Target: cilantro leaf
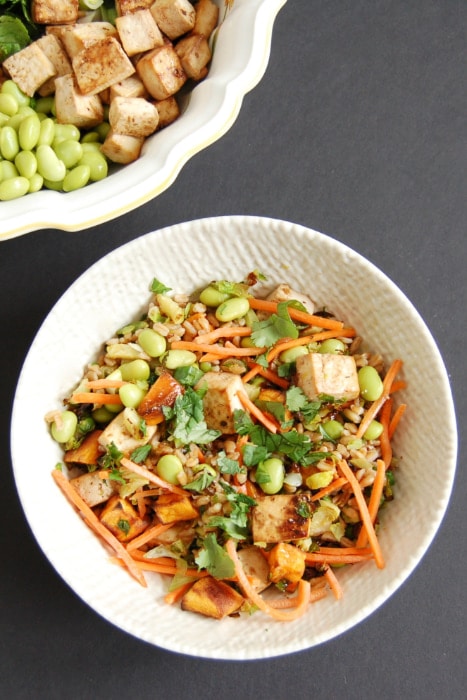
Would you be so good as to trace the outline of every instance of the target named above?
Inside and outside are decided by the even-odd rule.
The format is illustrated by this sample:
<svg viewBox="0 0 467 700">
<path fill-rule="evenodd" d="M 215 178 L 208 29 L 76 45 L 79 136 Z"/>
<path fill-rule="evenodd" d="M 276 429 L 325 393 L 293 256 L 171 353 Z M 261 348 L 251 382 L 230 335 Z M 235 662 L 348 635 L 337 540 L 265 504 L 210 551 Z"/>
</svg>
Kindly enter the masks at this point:
<svg viewBox="0 0 467 700">
<path fill-rule="evenodd" d="M 103 469 L 109 469 L 118 468 L 120 465 L 120 461 L 123 456 L 123 454 L 117 447 L 113 441 L 106 447 L 106 451 L 104 454 L 99 460 L 99 462 Z"/>
<path fill-rule="evenodd" d="M 130 459 L 134 462 L 138 464 L 144 462 L 148 455 L 151 450 L 151 444 L 140 446 L 134 449 L 130 455 Z"/>
<path fill-rule="evenodd" d="M 187 387 L 185 392 L 177 397 L 173 407 L 163 407 L 163 412 L 166 420 L 171 421 L 171 433 L 177 446 L 193 443 L 198 444 L 205 444 L 213 441 L 221 434 L 220 431 L 209 429 L 204 419 L 204 415 L 202 397 L 201 393 L 194 390 L 190 387 Z"/>
<path fill-rule="evenodd" d="M 297 386 L 291 386 L 286 393 L 286 407 L 293 412 L 300 412 L 305 420 L 308 422 L 312 421 L 318 413 L 322 405 L 322 400 L 309 401 L 303 391 Z"/>
<path fill-rule="evenodd" d="M 155 294 L 164 294 L 171 290 L 172 289 L 166 286 L 156 278 L 154 278 L 150 286 L 150 291 L 154 293 Z"/>
<path fill-rule="evenodd" d="M 178 382 L 184 386 L 193 386 L 200 380 L 204 373 L 195 365 L 186 366 L 177 368 L 174 372 L 174 377 Z"/>
<path fill-rule="evenodd" d="M 248 524 L 248 515 L 250 508 L 256 505 L 256 501 L 247 495 L 239 493 L 227 483 L 221 481 L 220 483 L 226 494 L 227 499 L 231 505 L 231 511 L 229 517 L 219 516 L 215 516 L 209 520 L 208 526 L 218 527 L 223 530 L 231 537 L 238 539 L 246 539 L 249 533 Z"/>
<path fill-rule="evenodd" d="M 299 334 L 298 328 L 291 319 L 288 310 L 288 302 L 280 302 L 277 308 L 277 314 L 273 313 L 265 320 L 252 323 L 252 331 L 251 338 L 255 345 L 259 347 L 269 347 L 273 345 L 282 338 L 287 337 L 293 339 L 297 338 Z"/>
<path fill-rule="evenodd" d="M 248 467 L 254 466 L 265 460 L 269 456 L 269 452 L 265 446 L 246 443 L 243 447 L 242 453 L 244 464 Z"/>
<path fill-rule="evenodd" d="M 224 474 L 237 474 L 242 471 L 238 461 L 227 457 L 225 451 L 221 451 L 218 456 L 217 463 L 220 472 Z"/>
<path fill-rule="evenodd" d="M 185 489 L 194 491 L 201 492 L 208 488 L 214 480 L 215 476 L 206 469 L 203 469 L 194 480 L 190 482 L 183 487 Z"/>
<path fill-rule="evenodd" d="M 203 546 L 194 560 L 200 569 L 204 568 L 213 576 L 220 579 L 233 577 L 235 571 L 233 562 L 223 547 L 218 544 L 217 539 L 214 533 L 209 533 L 204 539 Z"/>
</svg>

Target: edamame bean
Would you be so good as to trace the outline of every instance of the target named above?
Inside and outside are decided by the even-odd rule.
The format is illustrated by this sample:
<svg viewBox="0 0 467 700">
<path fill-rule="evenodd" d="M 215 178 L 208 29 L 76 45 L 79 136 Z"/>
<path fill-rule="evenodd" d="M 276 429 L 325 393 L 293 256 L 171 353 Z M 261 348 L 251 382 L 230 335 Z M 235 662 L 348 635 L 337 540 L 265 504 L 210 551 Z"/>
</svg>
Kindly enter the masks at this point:
<svg viewBox="0 0 467 700">
<path fill-rule="evenodd" d="M 360 368 L 358 371 L 358 378 L 361 396 L 367 401 L 375 401 L 380 397 L 383 391 L 383 383 L 377 371 L 374 367 L 368 365 Z"/>
<path fill-rule="evenodd" d="M 97 150 L 94 149 L 90 150 L 84 148 L 91 144 L 82 144 L 83 152 L 82 158 L 80 159 L 79 164 L 89 165 L 90 169 L 90 181 L 98 181 L 104 179 L 108 174 L 108 164 L 106 158 Z"/>
<path fill-rule="evenodd" d="M 192 352 L 187 350 L 181 350 L 175 349 L 168 352 L 165 360 L 165 364 L 168 369 L 176 369 L 180 367 L 190 366 L 195 363 L 197 359 L 196 355 Z"/>
<path fill-rule="evenodd" d="M 178 475 L 183 469 L 183 465 L 179 457 L 173 454 L 168 454 L 162 456 L 158 461 L 156 465 L 156 471 L 159 476 L 167 482 L 175 485 L 179 483 Z"/>
<path fill-rule="evenodd" d="M 29 189 L 29 180 L 21 176 L 16 177 L 4 180 L 0 183 L 0 201 L 9 201 L 20 197 L 26 194 Z"/>
<path fill-rule="evenodd" d="M 66 174 L 66 166 L 57 156 L 51 147 L 46 145 L 39 145 L 36 150 L 36 155 L 38 168 L 38 172 L 43 176 L 45 181 L 57 182 L 63 180 Z"/>
<path fill-rule="evenodd" d="M 70 139 L 78 141 L 80 140 L 80 133 L 79 128 L 72 124 L 67 124 L 55 123 L 55 133 L 54 142 L 57 143 L 61 141 Z"/>
<path fill-rule="evenodd" d="M 90 176 L 90 168 L 86 165 L 78 165 L 68 172 L 63 180 L 62 189 L 66 192 L 74 191 L 83 187 L 88 183 Z"/>
<path fill-rule="evenodd" d="M 318 352 L 324 354 L 336 354 L 343 353 L 346 348 L 345 344 L 339 339 L 327 339 L 322 342 L 318 348 Z"/>
<path fill-rule="evenodd" d="M 163 335 L 149 328 L 144 328 L 138 336 L 138 343 L 143 350 L 151 357 L 159 357 L 166 351 L 166 341 Z"/>
<path fill-rule="evenodd" d="M 33 113 L 24 118 L 20 124 L 18 130 L 18 138 L 21 149 L 28 151 L 32 150 L 36 146 L 39 139 L 41 127 L 41 123 L 36 113 Z"/>
<path fill-rule="evenodd" d="M 98 131 L 88 131 L 81 139 L 81 143 L 99 142 L 100 138 L 98 133 L 96 132 Z"/>
<path fill-rule="evenodd" d="M 217 308 L 215 314 L 217 319 L 221 322 L 229 322 L 243 317 L 249 311 L 249 303 L 247 297 L 232 297 L 220 304 Z"/>
<path fill-rule="evenodd" d="M 29 178 L 29 188 L 28 192 L 30 193 L 37 192 L 41 190 L 43 186 L 43 178 L 40 174 L 36 172 L 34 175 Z"/>
<path fill-rule="evenodd" d="M 50 429 L 53 439 L 59 443 L 65 443 L 73 437 L 78 423 L 77 417 L 75 413 L 69 410 L 61 411 L 60 418 L 56 421 L 52 422 Z"/>
<path fill-rule="evenodd" d="M 325 421 L 322 426 L 324 431 L 328 435 L 331 440 L 338 440 L 342 435 L 344 427 L 340 422 L 334 419 L 330 419 L 332 420 Z"/>
<path fill-rule="evenodd" d="M 50 146 L 53 142 L 55 134 L 55 123 L 51 118 L 47 118 L 41 121 L 40 128 L 40 133 L 37 145 L 45 145 Z"/>
<path fill-rule="evenodd" d="M 208 286 L 201 292 L 199 298 L 202 303 L 209 307 L 217 307 L 229 298 L 228 294 L 220 292 L 216 288 L 212 286 Z"/>
<path fill-rule="evenodd" d="M 18 112 L 19 105 L 16 99 L 10 94 L 0 93 L 0 112 L 10 117 L 14 115 Z"/>
<path fill-rule="evenodd" d="M 124 363 L 120 366 L 120 370 L 121 376 L 124 381 L 146 381 L 150 375 L 150 367 L 146 361 L 142 359 L 137 359 L 132 361 Z"/>
<path fill-rule="evenodd" d="M 124 406 L 130 408 L 137 408 L 139 404 L 140 404 L 146 393 L 143 389 L 136 385 L 137 384 L 128 383 L 119 388 L 119 395 L 121 399 Z"/>
<path fill-rule="evenodd" d="M 43 178 L 43 186 L 44 188 L 56 191 L 62 191 L 63 180 L 52 181 L 45 178 Z"/>
<path fill-rule="evenodd" d="M 21 150 L 17 155 L 14 162 L 19 174 L 24 177 L 29 179 L 36 173 L 37 169 L 37 161 L 35 156 L 31 150 Z"/>
<path fill-rule="evenodd" d="M 375 440 L 379 438 L 383 431 L 383 425 L 378 421 L 372 420 L 368 427 L 363 436 L 367 441 Z"/>
<path fill-rule="evenodd" d="M 334 477 L 334 472 L 330 471 L 321 471 L 316 473 L 309 476 L 306 480 L 306 484 L 311 490 L 323 488 L 331 483 Z"/>
<path fill-rule="evenodd" d="M 0 92 L 3 94 L 7 94 L 13 96 L 18 104 L 19 105 L 30 105 L 30 99 L 19 87 L 13 80 L 9 79 L 2 84 Z"/>
<path fill-rule="evenodd" d="M 54 99 L 51 95 L 46 97 L 42 97 L 37 99 L 35 105 L 36 112 L 48 115 L 52 113 L 54 103 Z"/>
<path fill-rule="evenodd" d="M 2 127 L 0 134 L 0 152 L 3 158 L 7 160 L 13 161 L 20 149 L 16 130 L 12 126 L 6 125 Z"/>
<path fill-rule="evenodd" d="M 83 154 L 83 150 L 80 142 L 72 139 L 65 139 L 52 146 L 58 158 L 63 161 L 67 168 L 72 168 L 78 164 L 81 159 Z"/>
<path fill-rule="evenodd" d="M 281 361 L 288 364 L 296 361 L 298 357 L 308 354 L 308 349 L 304 346 L 297 346 L 283 351 L 279 356 Z"/>
<path fill-rule="evenodd" d="M 19 173 L 14 163 L 8 160 L 0 161 L 0 183 L 4 180 L 10 179 L 18 176 Z"/>
<path fill-rule="evenodd" d="M 110 125 L 109 122 L 105 121 L 95 127 L 95 131 L 98 133 L 100 141 L 103 142 L 107 136 L 110 129 Z"/>
<path fill-rule="evenodd" d="M 114 416 L 105 406 L 101 406 L 96 409 L 92 412 L 92 416 L 95 421 L 100 424 L 105 424 L 109 422 Z"/>
<path fill-rule="evenodd" d="M 270 458 L 259 463 L 255 475 L 256 481 L 259 485 L 264 493 L 271 495 L 278 493 L 283 486 L 285 472 L 283 462 L 278 458 Z"/>
</svg>

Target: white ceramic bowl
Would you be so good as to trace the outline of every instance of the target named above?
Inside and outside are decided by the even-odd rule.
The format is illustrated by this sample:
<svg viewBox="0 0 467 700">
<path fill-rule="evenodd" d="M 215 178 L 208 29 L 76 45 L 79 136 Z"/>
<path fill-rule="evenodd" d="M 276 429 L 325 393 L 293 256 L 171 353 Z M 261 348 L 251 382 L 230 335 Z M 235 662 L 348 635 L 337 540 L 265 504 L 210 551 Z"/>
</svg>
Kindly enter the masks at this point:
<svg viewBox="0 0 467 700">
<path fill-rule="evenodd" d="M 17 388 L 12 421 L 11 445 L 15 479 L 24 510 L 38 543 L 57 571 L 76 593 L 101 616 L 136 637 L 166 649 L 200 657 L 231 659 L 249 659 L 271 657 L 309 648 L 337 636 L 363 620 L 385 602 L 412 572 L 430 545 L 446 510 L 454 477 L 457 447 L 456 424 L 449 382 L 439 351 L 425 324 L 403 293 L 376 267 L 344 245 L 324 235 L 295 224 L 263 218 L 237 216 L 213 218 L 177 225 L 139 237 L 101 259 L 76 281 L 53 308 L 38 333 L 25 362 Z M 141 314 L 149 299 L 148 285 L 155 276 L 175 290 L 190 292 L 217 278 L 240 280 L 253 268 L 264 272 L 271 285 L 286 280 L 351 324 L 388 362 L 397 357 L 404 358 L 403 378 L 408 381 L 403 400 L 409 405 L 395 438 L 395 454 L 403 456 L 398 472 L 395 499 L 384 511 L 379 537 L 387 565 L 382 571 L 370 563 L 345 568 L 338 573 L 345 593 L 339 602 L 331 595 L 314 605 L 301 619 L 290 623 L 276 623 L 260 612 L 250 616 L 218 622 L 163 604 L 165 584 L 159 575 L 148 575 L 149 587 L 145 590 L 124 571 L 108 562 L 106 552 L 56 487 L 50 474 L 62 455 L 50 437 L 43 416 L 61 405 L 61 400 L 80 379 L 84 366 L 116 329 Z M 432 460 L 432 436 L 438 435 L 444 450 L 437 460 Z M 31 444 L 35 455 L 31 462 Z"/>
<path fill-rule="evenodd" d="M 67 194 L 46 190 L 15 200 L 0 203 L 0 241 L 43 228 L 56 228 L 69 231 L 74 231 L 93 226 L 117 217 L 139 206 L 160 194 L 172 184 L 183 166 L 191 157 L 217 140 L 232 126 L 239 113 L 244 95 L 256 85 L 264 74 L 269 58 L 273 25 L 276 15 L 287 0 L 214 0 L 221 10 L 209 76 L 195 87 L 184 102 L 182 114 L 177 121 L 146 140 L 141 157 L 132 164 L 119 168 L 104 180 Z"/>
</svg>

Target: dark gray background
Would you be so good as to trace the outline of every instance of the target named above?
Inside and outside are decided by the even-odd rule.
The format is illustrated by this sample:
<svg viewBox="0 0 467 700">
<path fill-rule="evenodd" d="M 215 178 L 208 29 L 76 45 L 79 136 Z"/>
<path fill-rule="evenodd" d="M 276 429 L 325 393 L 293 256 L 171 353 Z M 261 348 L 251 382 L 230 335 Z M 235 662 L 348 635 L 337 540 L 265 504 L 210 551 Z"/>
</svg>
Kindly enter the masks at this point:
<svg viewBox="0 0 467 700">
<path fill-rule="evenodd" d="M 9 460 L 8 429 L 14 390 L 21 364 L 39 325 L 60 295 L 90 264 L 120 244 L 159 227 L 206 216 L 226 214 L 259 214 L 295 221 L 336 237 L 370 259 L 398 284 L 420 311 L 438 342 L 452 380 L 460 431 L 465 431 L 466 257 L 465 97 L 467 4 L 462 0 L 290 0 L 278 15 L 273 34 L 271 60 L 262 82 L 246 97 L 236 125 L 219 141 L 192 159 L 168 191 L 138 210 L 106 224 L 80 233 L 40 231 L 0 244 L 1 360 L 3 418 L 1 444 L 0 565 L 0 696 L 13 699 L 162 698 L 166 700 L 260 698 L 421 698 L 465 698 L 466 670 L 467 579 L 465 510 L 467 477 L 461 456 L 449 510 L 432 546 L 411 578 L 383 607 L 350 632 L 318 648 L 270 661 L 227 663 L 186 658 L 146 645 L 110 626 L 73 595 L 44 558 L 31 535 L 15 493 Z M 442 435 L 429 437 L 443 479 Z M 34 445 L 29 468 L 34 469 Z"/>
</svg>

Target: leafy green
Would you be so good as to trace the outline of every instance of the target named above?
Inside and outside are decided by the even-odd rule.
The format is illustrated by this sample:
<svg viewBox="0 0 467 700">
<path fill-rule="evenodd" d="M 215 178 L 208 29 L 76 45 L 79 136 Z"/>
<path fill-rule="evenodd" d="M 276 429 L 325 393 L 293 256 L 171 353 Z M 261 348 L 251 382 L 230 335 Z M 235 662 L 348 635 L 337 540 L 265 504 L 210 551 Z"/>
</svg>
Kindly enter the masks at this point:
<svg viewBox="0 0 467 700">
<path fill-rule="evenodd" d="M 259 347 L 269 347 L 273 345 L 282 338 L 287 337 L 295 340 L 299 336 L 299 331 L 297 327 L 290 317 L 288 310 L 289 302 L 280 302 L 277 308 L 277 314 L 272 314 L 265 320 L 252 323 L 252 331 L 251 338 L 255 345 Z"/>
<path fill-rule="evenodd" d="M 231 475 L 240 473 L 242 471 L 238 461 L 227 457 L 225 451 L 221 451 L 218 456 L 217 463 L 220 473 L 227 474 L 231 474 Z"/>
<path fill-rule="evenodd" d="M 300 387 L 292 386 L 286 391 L 286 405 L 289 410 L 293 412 L 300 412 L 306 422 L 311 422 L 317 415 L 322 405 L 322 400 L 309 401 L 308 399 Z"/>
<path fill-rule="evenodd" d="M 172 290 L 161 282 L 156 278 L 154 278 L 150 286 L 150 291 L 154 293 L 155 294 L 164 294 Z"/>
<path fill-rule="evenodd" d="M 135 448 L 129 458 L 134 462 L 138 464 L 143 462 L 146 458 L 151 450 L 151 446 L 152 445 L 148 444 Z"/>
<path fill-rule="evenodd" d="M 191 365 L 189 366 L 184 366 L 177 368 L 174 372 L 174 377 L 178 382 L 184 386 L 193 386 L 200 380 L 204 373 L 195 365 Z"/>
<path fill-rule="evenodd" d="M 214 476 L 211 472 L 206 469 L 203 469 L 194 480 L 185 485 L 184 488 L 192 491 L 201 492 L 208 488 L 214 480 Z"/>
<path fill-rule="evenodd" d="M 210 519 L 208 524 L 209 526 L 218 527 L 223 530 L 231 537 L 238 539 L 244 539 L 248 537 L 248 514 L 251 507 L 256 505 L 256 501 L 247 495 L 239 493 L 233 489 L 230 485 L 225 482 L 220 482 L 226 494 L 227 499 L 231 505 L 231 511 L 229 517 L 221 516 L 215 516 Z"/>
<path fill-rule="evenodd" d="M 171 421 L 170 430 L 177 446 L 186 445 L 191 443 L 200 444 L 205 444 L 211 442 L 217 438 L 221 433 L 216 430 L 208 429 L 204 416 L 202 397 L 202 392 L 195 391 L 191 387 L 187 387 L 185 392 L 177 397 L 176 401 L 172 407 L 163 407 L 163 412 L 166 420 Z"/>
<path fill-rule="evenodd" d="M 246 283 L 238 283 L 226 280 L 211 282 L 211 286 L 221 293 L 226 294 L 230 296 L 240 297 L 248 295 L 249 285 Z"/>
<path fill-rule="evenodd" d="M 194 560 L 200 569 L 206 569 L 213 577 L 221 579 L 226 578 L 230 578 L 234 576 L 234 565 L 231 559 L 223 547 L 218 544 L 216 537 L 214 533 L 209 533 L 204 539 L 203 546 Z"/>
</svg>

